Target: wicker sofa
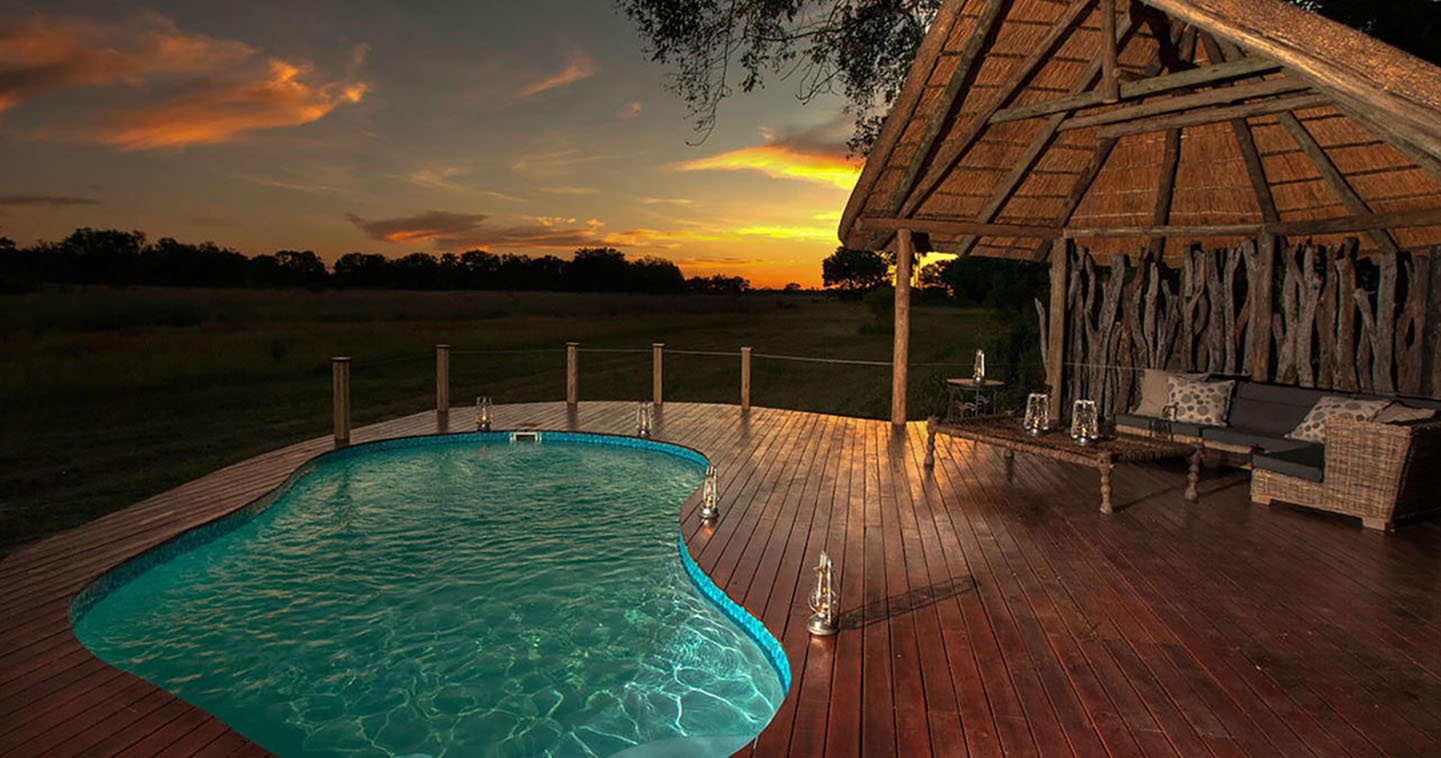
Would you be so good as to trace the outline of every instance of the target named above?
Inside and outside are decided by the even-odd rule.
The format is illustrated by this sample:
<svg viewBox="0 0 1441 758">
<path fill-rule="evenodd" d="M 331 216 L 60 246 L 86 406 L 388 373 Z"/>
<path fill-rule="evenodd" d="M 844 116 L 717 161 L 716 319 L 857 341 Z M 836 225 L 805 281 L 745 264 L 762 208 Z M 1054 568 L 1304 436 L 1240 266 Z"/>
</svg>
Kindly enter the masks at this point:
<svg viewBox="0 0 1441 758">
<path fill-rule="evenodd" d="M 1118 431 L 1141 435 L 1163 432 L 1181 440 L 1197 441 L 1222 461 L 1251 468 L 1251 501 L 1267 505 L 1277 501 L 1359 517 L 1367 528 L 1387 530 L 1400 521 L 1441 510 L 1441 496 L 1435 494 L 1430 475 L 1441 465 L 1441 417 L 1403 423 L 1384 423 L 1334 418 L 1326 421 L 1324 445 L 1287 439 L 1285 435 L 1298 424 L 1321 396 L 1346 394 L 1238 379 L 1224 427 L 1186 424 L 1130 414 L 1117 414 L 1115 421 Z M 1404 406 L 1441 409 L 1441 401 L 1401 397 Z"/>
</svg>

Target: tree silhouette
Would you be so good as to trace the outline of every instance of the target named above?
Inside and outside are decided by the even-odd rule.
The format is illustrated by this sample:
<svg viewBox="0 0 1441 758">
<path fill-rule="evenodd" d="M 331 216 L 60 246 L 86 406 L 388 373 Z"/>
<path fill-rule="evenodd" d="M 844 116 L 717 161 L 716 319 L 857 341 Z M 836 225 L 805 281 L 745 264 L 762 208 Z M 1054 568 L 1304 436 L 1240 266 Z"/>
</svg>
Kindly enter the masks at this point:
<svg viewBox="0 0 1441 758">
<path fill-rule="evenodd" d="M 838 247 L 834 253 L 822 262 L 823 282 L 826 288 L 836 288 L 849 295 L 858 295 L 887 283 L 888 273 L 888 265 L 884 257 L 877 252 Z"/>
</svg>

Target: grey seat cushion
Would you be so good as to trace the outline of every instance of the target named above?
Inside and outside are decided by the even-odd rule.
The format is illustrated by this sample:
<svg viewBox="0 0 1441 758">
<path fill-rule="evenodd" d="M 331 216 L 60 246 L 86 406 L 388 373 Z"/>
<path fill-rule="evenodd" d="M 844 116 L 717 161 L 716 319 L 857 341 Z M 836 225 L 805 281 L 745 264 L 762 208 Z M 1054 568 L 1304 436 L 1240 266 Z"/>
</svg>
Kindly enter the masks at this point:
<svg viewBox="0 0 1441 758">
<path fill-rule="evenodd" d="M 1249 448 L 1257 448 L 1266 452 L 1275 452 L 1303 447 L 1311 443 L 1271 436 L 1244 429 L 1215 427 L 1202 429 L 1201 437 L 1204 441 Z"/>
<path fill-rule="evenodd" d="M 1228 427 L 1263 437 L 1282 438 L 1302 421 L 1315 403 L 1325 392 L 1318 390 L 1245 381 L 1239 381 L 1228 412 Z"/>
<path fill-rule="evenodd" d="M 1252 468 L 1265 470 L 1280 474 L 1317 482 L 1323 481 L 1324 471 L 1324 446 L 1320 444 L 1307 444 L 1300 447 L 1281 451 L 1252 454 Z"/>
<path fill-rule="evenodd" d="M 1160 422 L 1165 423 L 1161 419 L 1145 416 L 1121 413 L 1114 416 L 1114 420 L 1117 425 L 1138 429 L 1144 432 L 1150 430 L 1153 423 Z M 1169 422 L 1171 434 L 1192 437 L 1200 437 L 1203 429 L 1212 428 L 1196 424 L 1179 422 Z"/>
</svg>

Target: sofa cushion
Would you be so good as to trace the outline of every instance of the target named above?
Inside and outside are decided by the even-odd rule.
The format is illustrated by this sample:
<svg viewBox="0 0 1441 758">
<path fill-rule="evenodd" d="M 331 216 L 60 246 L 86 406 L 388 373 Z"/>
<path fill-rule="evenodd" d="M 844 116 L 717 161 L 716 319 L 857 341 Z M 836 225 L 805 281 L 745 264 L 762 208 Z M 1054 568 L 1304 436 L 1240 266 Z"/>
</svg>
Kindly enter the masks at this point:
<svg viewBox="0 0 1441 758">
<path fill-rule="evenodd" d="M 1324 446 L 1320 444 L 1308 444 L 1288 450 L 1253 454 L 1252 459 L 1253 468 L 1265 470 L 1314 482 L 1323 482 L 1324 470 Z"/>
<path fill-rule="evenodd" d="M 1273 452 L 1293 449 L 1306 446 L 1310 443 L 1263 435 L 1244 429 L 1212 427 L 1202 429 L 1201 436 L 1204 441 L 1246 448 L 1257 448 L 1266 452 Z"/>
<path fill-rule="evenodd" d="M 1171 372 L 1160 369 L 1148 369 L 1143 370 L 1139 383 L 1140 399 L 1130 413 L 1139 416 L 1146 416 L 1156 418 L 1162 417 L 1164 409 L 1168 402 L 1169 392 L 1168 379 L 1173 376 L 1182 377 L 1198 381 L 1205 380 L 1209 375 L 1205 373 L 1191 373 Z"/>
<path fill-rule="evenodd" d="M 1236 384 L 1235 380 L 1212 382 L 1200 382 L 1181 377 L 1173 376 L 1168 378 L 1169 396 L 1167 405 L 1174 407 L 1174 420 L 1208 426 L 1225 426 L 1231 395 Z"/>
<path fill-rule="evenodd" d="M 1246 381 L 1240 381 L 1237 385 L 1228 416 L 1228 426 L 1249 431 L 1261 436 L 1282 438 L 1299 424 L 1318 399 L 1324 395 L 1323 391 Z"/>
<path fill-rule="evenodd" d="M 1290 432 L 1284 436 L 1289 439 L 1320 443 L 1324 443 L 1324 428 L 1327 419 L 1336 417 L 1363 421 L 1372 420 L 1390 401 L 1383 399 L 1367 399 L 1359 397 L 1328 395 L 1319 399 L 1301 422 Z"/>
<path fill-rule="evenodd" d="M 1113 419 L 1117 425 L 1135 430 L 1142 434 L 1148 433 L 1154 428 L 1152 424 L 1169 424 L 1169 430 L 1171 434 L 1187 437 L 1201 437 L 1204 427 L 1195 423 L 1167 422 L 1158 418 L 1133 414 L 1116 414 Z"/>
<path fill-rule="evenodd" d="M 1397 401 L 1391 401 L 1372 419 L 1379 423 L 1392 423 L 1396 424 L 1429 419 L 1435 416 L 1436 408 L 1417 407 Z"/>
</svg>

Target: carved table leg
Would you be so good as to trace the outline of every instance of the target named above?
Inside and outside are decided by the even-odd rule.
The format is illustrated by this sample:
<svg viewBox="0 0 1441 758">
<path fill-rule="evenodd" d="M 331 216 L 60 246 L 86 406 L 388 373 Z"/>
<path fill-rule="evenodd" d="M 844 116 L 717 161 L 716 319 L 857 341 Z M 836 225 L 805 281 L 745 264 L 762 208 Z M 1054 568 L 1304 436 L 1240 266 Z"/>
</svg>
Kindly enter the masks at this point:
<svg viewBox="0 0 1441 758">
<path fill-rule="evenodd" d="M 1108 514 L 1113 513 L 1111 498 L 1112 491 L 1111 482 L 1111 473 L 1114 466 L 1110 453 L 1102 453 L 1099 468 L 1100 473 L 1101 512 Z"/>
<path fill-rule="evenodd" d="M 1004 471 L 1006 483 L 1011 483 L 1013 480 L 1013 472 L 1015 452 L 1008 448 L 1003 453 Z"/>
<path fill-rule="evenodd" d="M 926 451 L 924 457 L 924 467 L 932 467 L 934 464 L 935 438 L 936 436 L 935 425 L 938 419 L 933 416 L 928 418 L 927 423 L 927 440 Z"/>
<path fill-rule="evenodd" d="M 1198 444 L 1190 457 L 1187 481 L 1187 486 L 1184 493 L 1185 500 L 1193 502 L 1198 501 L 1198 494 L 1197 487 L 1199 480 L 1199 475 L 1202 462 L 1202 448 Z"/>
</svg>

